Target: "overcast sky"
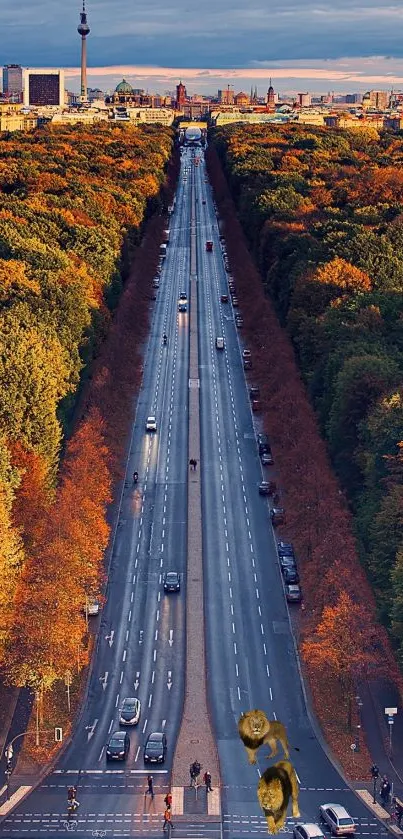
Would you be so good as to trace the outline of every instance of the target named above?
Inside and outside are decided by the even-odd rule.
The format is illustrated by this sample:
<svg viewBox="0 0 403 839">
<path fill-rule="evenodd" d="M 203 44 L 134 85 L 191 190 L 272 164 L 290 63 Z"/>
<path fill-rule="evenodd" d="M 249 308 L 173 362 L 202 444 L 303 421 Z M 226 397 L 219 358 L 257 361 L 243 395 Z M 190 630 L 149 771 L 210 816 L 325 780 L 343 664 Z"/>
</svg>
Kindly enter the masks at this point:
<svg viewBox="0 0 403 839">
<path fill-rule="evenodd" d="M 394 5 L 383 0 L 321 0 L 204 0 L 203 5 L 185 0 L 101 0 L 87 0 L 87 11 L 91 32 L 88 39 L 89 86 L 113 87 L 121 77 L 120 68 L 124 67 L 131 83 L 151 89 L 172 88 L 179 73 L 188 87 L 196 92 L 214 91 L 218 81 L 222 87 L 226 80 L 237 88 L 255 83 L 264 90 L 267 76 L 274 75 L 279 90 L 314 89 L 361 89 L 375 76 L 379 87 L 403 86 L 403 3 Z M 76 29 L 79 22 L 80 0 L 18 0 L 18 4 L 4 3 L 2 10 L 2 62 L 37 67 L 61 66 L 74 69 L 79 63 L 80 39 Z M 73 70 L 67 86 L 78 90 L 78 80 Z M 231 76 L 232 69 L 243 71 Z M 175 69 L 175 75 L 165 68 Z M 213 71 L 203 75 L 202 70 Z"/>
</svg>

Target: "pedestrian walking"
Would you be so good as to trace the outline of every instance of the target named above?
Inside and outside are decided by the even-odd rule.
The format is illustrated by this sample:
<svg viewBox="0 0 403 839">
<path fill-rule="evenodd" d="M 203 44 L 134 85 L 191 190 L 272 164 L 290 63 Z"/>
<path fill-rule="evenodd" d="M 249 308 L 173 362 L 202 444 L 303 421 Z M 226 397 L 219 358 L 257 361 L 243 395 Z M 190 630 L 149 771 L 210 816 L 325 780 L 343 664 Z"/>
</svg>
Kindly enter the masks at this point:
<svg viewBox="0 0 403 839">
<path fill-rule="evenodd" d="M 165 802 L 166 807 L 170 809 L 172 804 L 172 794 L 169 792 L 168 792 L 164 799 L 164 804 Z"/>
<path fill-rule="evenodd" d="M 380 790 L 380 795 L 382 802 L 384 806 L 388 803 L 391 789 L 391 785 L 388 779 L 387 775 L 384 775 L 382 779 Z"/>
<path fill-rule="evenodd" d="M 171 810 L 168 806 L 165 810 L 164 815 L 164 819 L 163 828 L 164 832 L 169 824 L 173 830 L 174 826 L 172 822 L 171 814 Z"/>
<path fill-rule="evenodd" d="M 147 776 L 148 789 L 146 790 L 146 794 L 150 794 L 152 801 L 154 798 L 153 781 L 153 777 L 150 775 Z"/>
<path fill-rule="evenodd" d="M 207 770 L 204 774 L 203 778 L 206 788 L 206 793 L 211 792 L 213 791 L 211 785 L 211 773 Z"/>
<path fill-rule="evenodd" d="M 191 764 L 190 769 L 190 777 L 191 779 L 190 786 L 196 786 L 197 779 L 200 774 L 201 767 L 200 763 L 196 760 Z"/>
</svg>

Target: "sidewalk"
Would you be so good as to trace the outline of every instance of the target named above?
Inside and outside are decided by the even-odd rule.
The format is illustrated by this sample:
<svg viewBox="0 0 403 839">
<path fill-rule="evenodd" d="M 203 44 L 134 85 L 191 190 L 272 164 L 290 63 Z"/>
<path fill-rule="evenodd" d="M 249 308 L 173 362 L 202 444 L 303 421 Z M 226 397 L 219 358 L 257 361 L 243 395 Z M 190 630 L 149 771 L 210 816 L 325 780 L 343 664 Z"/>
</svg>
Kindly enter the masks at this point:
<svg viewBox="0 0 403 839">
<path fill-rule="evenodd" d="M 361 711 L 361 722 L 367 745 L 374 763 L 378 765 L 381 777 L 385 773 L 393 786 L 393 793 L 403 800 L 403 707 L 397 690 L 394 684 L 384 679 L 369 683 L 362 683 L 359 689 L 359 694 L 363 704 Z M 392 728 L 392 749 L 390 752 L 390 727 L 388 723 L 388 718 L 385 714 L 385 708 L 397 708 L 397 714 L 393 716 L 394 722 Z M 373 787 L 368 766 L 368 778 L 364 784 L 371 792 Z"/>
</svg>

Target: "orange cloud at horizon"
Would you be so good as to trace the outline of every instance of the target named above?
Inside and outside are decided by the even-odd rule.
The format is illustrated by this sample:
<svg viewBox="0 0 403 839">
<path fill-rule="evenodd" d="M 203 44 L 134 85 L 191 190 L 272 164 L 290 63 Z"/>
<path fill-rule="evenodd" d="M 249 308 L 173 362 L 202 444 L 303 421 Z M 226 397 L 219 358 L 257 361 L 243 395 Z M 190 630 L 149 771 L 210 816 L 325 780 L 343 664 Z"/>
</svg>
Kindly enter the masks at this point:
<svg viewBox="0 0 403 839">
<path fill-rule="evenodd" d="M 227 80 L 234 79 L 267 79 L 269 75 L 273 79 L 302 79 L 319 80 L 331 82 L 355 82 L 363 84 L 385 84 L 389 86 L 397 84 L 403 84 L 403 62 L 397 62 L 399 73 L 395 74 L 390 72 L 391 62 L 381 57 L 377 57 L 372 60 L 364 59 L 357 59 L 357 64 L 361 63 L 364 67 L 360 69 L 346 66 L 346 60 L 335 61 L 330 67 L 330 61 L 326 62 L 327 67 L 262 67 L 206 69 L 198 68 L 181 68 L 150 66 L 120 65 L 102 67 L 88 67 L 88 76 L 94 76 L 135 77 L 139 79 L 156 79 L 169 81 L 174 80 L 206 82 L 217 79 Z M 74 78 L 80 75 L 80 68 L 65 68 L 65 74 L 67 78 Z M 382 63 L 388 67 L 388 72 L 379 72 L 379 68 L 371 67 L 373 73 L 369 72 L 371 65 Z M 349 59 L 348 63 L 354 64 L 354 59 Z"/>
</svg>

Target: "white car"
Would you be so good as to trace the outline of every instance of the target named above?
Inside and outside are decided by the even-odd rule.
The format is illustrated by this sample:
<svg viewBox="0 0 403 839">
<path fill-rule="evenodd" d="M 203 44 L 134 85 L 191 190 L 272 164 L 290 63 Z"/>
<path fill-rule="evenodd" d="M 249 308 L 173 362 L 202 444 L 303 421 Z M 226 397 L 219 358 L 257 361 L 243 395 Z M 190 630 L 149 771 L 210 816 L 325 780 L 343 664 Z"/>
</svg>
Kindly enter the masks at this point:
<svg viewBox="0 0 403 839">
<path fill-rule="evenodd" d="M 95 616 L 99 614 L 100 605 L 97 599 L 89 597 L 86 602 L 85 609 L 86 614 L 89 616 Z"/>
<path fill-rule="evenodd" d="M 141 709 L 141 705 L 139 699 L 134 697 L 128 697 L 123 700 L 122 706 L 120 710 L 120 714 L 119 723 L 122 725 L 137 725 L 139 721 Z"/>
<path fill-rule="evenodd" d="M 295 825 L 293 832 L 293 839 L 326 839 L 320 827 L 313 823 L 303 823 Z"/>
<path fill-rule="evenodd" d="M 148 416 L 147 420 L 146 421 L 146 431 L 149 432 L 155 432 L 157 431 L 157 427 L 156 420 L 155 416 Z"/>
<path fill-rule="evenodd" d="M 338 836 L 342 836 L 354 834 L 356 831 L 356 826 L 353 819 L 345 808 L 338 804 L 328 803 L 320 806 L 319 813 L 320 819 L 324 821 L 330 828 L 331 835 Z"/>
</svg>

